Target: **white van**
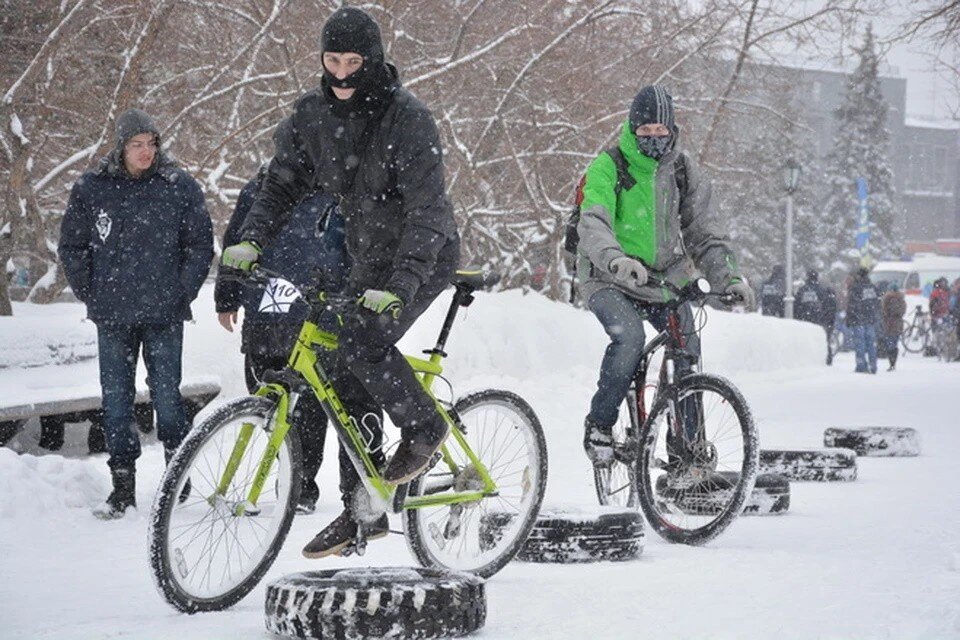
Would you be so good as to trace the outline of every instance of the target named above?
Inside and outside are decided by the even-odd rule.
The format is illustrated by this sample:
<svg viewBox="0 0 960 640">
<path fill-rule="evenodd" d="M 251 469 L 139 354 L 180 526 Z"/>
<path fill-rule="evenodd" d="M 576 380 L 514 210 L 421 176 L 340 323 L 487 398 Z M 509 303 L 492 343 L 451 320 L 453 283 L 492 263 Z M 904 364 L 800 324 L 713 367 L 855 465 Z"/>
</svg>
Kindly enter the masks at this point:
<svg viewBox="0 0 960 640">
<path fill-rule="evenodd" d="M 960 276 L 960 257 L 953 257 L 930 254 L 918 254 L 910 261 L 890 261 L 880 262 L 875 266 L 870 275 L 870 280 L 876 284 L 883 282 L 896 282 L 905 295 L 922 295 L 928 298 L 934 281 L 941 277 L 945 277 L 950 285 Z"/>
</svg>

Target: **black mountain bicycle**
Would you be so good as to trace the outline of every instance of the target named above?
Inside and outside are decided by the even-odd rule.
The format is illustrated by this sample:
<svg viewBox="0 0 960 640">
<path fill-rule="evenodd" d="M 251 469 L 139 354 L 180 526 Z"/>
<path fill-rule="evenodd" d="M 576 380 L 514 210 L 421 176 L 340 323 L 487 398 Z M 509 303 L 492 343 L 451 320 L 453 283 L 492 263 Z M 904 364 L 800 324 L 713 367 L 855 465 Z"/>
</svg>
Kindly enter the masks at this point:
<svg viewBox="0 0 960 640">
<path fill-rule="evenodd" d="M 759 435 L 744 397 L 729 381 L 716 375 L 694 372 L 694 357 L 685 349 L 687 338 L 682 329 L 678 309 L 687 302 L 702 305 L 710 297 L 728 305 L 739 302 L 735 295 L 711 293 L 708 281 L 699 278 L 681 290 L 661 282 L 676 298 L 664 304 L 668 307 L 667 327 L 646 344 L 632 384 L 620 412 L 620 418 L 613 431 L 614 455 L 610 465 L 594 465 L 596 493 L 601 504 L 641 508 L 655 532 L 670 542 L 700 545 L 717 536 L 739 516 L 754 484 L 758 470 Z M 647 374 L 656 353 L 663 351 L 656 385 L 647 382 Z M 690 364 L 689 373 L 678 375 L 679 363 Z"/>
</svg>

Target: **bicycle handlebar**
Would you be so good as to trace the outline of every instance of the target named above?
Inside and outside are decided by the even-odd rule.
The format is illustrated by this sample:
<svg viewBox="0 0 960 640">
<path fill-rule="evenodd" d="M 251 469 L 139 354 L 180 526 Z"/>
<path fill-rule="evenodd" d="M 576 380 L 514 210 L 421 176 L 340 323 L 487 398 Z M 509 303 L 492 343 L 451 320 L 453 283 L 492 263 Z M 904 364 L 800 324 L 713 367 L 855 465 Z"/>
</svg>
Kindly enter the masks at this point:
<svg viewBox="0 0 960 640">
<path fill-rule="evenodd" d="M 655 283 L 676 296 L 675 300 L 666 302 L 668 305 L 679 306 L 687 302 L 698 302 L 711 298 L 716 299 L 723 304 L 730 306 L 743 302 L 742 298 L 736 294 L 724 292 L 712 292 L 708 281 L 703 278 L 696 278 L 683 287 L 678 287 L 666 280 L 650 279 Z"/>
</svg>

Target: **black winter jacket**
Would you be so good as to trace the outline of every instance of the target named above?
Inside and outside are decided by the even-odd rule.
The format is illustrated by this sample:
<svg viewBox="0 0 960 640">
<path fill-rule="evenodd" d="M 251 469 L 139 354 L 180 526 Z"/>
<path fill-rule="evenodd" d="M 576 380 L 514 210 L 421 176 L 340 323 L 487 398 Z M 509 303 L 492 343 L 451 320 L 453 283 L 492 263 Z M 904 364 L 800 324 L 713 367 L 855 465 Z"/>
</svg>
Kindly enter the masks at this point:
<svg viewBox="0 0 960 640">
<path fill-rule="evenodd" d="M 858 277 L 852 283 L 849 291 L 846 314 L 846 325 L 851 327 L 877 325 L 880 320 L 880 297 L 876 286 L 866 277 Z"/>
<path fill-rule="evenodd" d="M 345 117 L 334 113 L 334 99 L 324 84 L 298 99 L 292 115 L 281 122 L 274 136 L 275 152 L 262 187 L 243 228 L 241 237 L 266 247 L 289 216 L 295 204 L 314 188 L 339 199 L 345 222 L 347 250 L 353 262 L 346 290 L 359 293 L 368 288 L 388 290 L 409 304 L 423 283 L 452 275 L 459 257 L 459 239 L 451 205 L 446 197 L 441 147 L 435 121 L 425 106 L 400 85 L 393 70 L 385 102 L 376 114 L 365 118 Z"/>
<path fill-rule="evenodd" d="M 158 153 L 158 166 L 140 178 L 134 178 L 116 166 L 116 158 L 104 160 L 98 169 L 84 174 L 73 187 L 62 222 L 58 251 L 68 281 L 77 297 L 86 304 L 89 317 L 97 323 L 167 323 L 191 319 L 190 304 L 196 297 L 209 269 L 213 254 L 211 222 L 200 186 L 190 175 Z"/>
</svg>

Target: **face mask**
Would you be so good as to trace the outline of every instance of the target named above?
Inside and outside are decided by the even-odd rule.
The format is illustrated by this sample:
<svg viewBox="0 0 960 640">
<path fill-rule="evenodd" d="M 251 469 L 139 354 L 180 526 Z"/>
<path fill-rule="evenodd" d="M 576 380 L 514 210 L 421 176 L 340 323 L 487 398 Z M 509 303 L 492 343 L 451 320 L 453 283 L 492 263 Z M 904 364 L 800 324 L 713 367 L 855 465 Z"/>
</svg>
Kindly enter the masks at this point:
<svg viewBox="0 0 960 640">
<path fill-rule="evenodd" d="M 333 74 L 328 71 L 325 65 L 323 67 L 323 74 L 329 85 L 333 87 L 347 89 L 353 89 L 360 88 L 370 74 L 370 64 L 365 60 L 363 65 L 356 71 L 345 78 L 339 79 Z"/>
<path fill-rule="evenodd" d="M 673 136 L 667 135 L 665 136 L 636 136 L 638 149 L 645 155 L 656 160 L 660 160 L 665 155 L 668 150 Z"/>
</svg>

